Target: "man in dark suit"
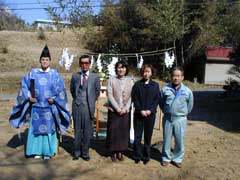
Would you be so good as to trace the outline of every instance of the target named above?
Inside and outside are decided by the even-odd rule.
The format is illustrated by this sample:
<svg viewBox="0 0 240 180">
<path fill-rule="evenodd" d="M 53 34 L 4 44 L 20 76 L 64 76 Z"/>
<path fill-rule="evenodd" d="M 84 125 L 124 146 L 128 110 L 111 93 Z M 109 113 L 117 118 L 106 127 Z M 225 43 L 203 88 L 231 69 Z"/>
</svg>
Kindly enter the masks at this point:
<svg viewBox="0 0 240 180">
<path fill-rule="evenodd" d="M 90 159 L 89 153 L 90 141 L 92 134 L 92 126 L 94 117 L 95 109 L 95 103 L 100 93 L 100 80 L 98 76 L 94 73 L 89 72 L 90 63 L 90 58 L 88 55 L 84 55 L 79 58 L 79 64 L 81 68 L 81 72 L 73 74 L 70 85 L 70 90 L 73 98 L 72 107 L 72 112 L 74 124 L 74 132 L 75 137 L 74 146 L 74 151 L 73 160 L 77 160 L 81 156 L 84 160 L 89 161 Z"/>
</svg>

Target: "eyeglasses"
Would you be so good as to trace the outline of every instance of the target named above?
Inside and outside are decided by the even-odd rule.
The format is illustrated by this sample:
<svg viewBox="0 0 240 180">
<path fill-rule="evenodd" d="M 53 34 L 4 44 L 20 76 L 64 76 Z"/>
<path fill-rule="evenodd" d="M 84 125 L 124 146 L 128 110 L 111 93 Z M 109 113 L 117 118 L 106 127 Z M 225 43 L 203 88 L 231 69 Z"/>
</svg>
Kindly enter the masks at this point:
<svg viewBox="0 0 240 180">
<path fill-rule="evenodd" d="M 81 65 L 89 65 L 89 62 L 80 62 Z"/>
</svg>

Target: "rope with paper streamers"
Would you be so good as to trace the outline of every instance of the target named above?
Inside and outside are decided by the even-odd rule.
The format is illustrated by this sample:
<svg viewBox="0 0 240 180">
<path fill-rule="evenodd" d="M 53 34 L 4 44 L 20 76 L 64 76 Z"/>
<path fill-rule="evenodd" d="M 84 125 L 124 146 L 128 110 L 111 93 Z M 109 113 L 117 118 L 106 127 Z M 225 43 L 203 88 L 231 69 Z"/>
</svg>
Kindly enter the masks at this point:
<svg viewBox="0 0 240 180">
<path fill-rule="evenodd" d="M 127 58 L 134 57 L 138 58 L 137 59 L 137 67 L 139 70 L 142 66 L 144 61 L 143 57 L 154 56 L 163 55 L 164 53 L 165 57 L 164 61 L 167 68 L 171 68 L 175 60 L 175 58 L 174 51 L 175 47 L 170 47 L 170 48 L 158 50 L 142 52 L 138 53 L 106 53 L 86 52 L 78 52 L 81 54 L 91 55 L 91 63 L 90 68 L 92 68 L 94 63 L 94 56 L 97 56 L 97 60 L 96 62 L 98 71 L 101 73 L 103 69 L 103 66 L 101 61 L 101 57 L 106 56 L 114 56 L 112 57 L 112 61 L 108 66 L 108 70 L 110 75 L 114 75 L 113 68 L 116 63 L 117 62 L 119 57 L 123 56 Z M 68 51 L 66 47 L 64 50 L 63 48 L 63 54 L 61 59 L 59 63 L 60 63 L 61 66 L 64 66 L 64 61 L 65 63 L 65 69 L 69 71 L 74 57 L 77 57 L 74 55 L 69 56 L 67 51 Z M 172 52 L 170 55 L 169 51 L 173 51 Z"/>
<path fill-rule="evenodd" d="M 136 54 L 140 55 L 139 56 L 141 55 L 142 57 L 149 56 L 159 55 L 164 54 L 164 52 L 168 51 L 173 50 L 176 48 L 174 47 L 170 47 L 170 48 L 158 50 L 150 51 L 143 52 L 137 53 L 104 53 L 88 52 L 79 52 L 80 54 L 93 55 L 98 56 L 100 54 L 103 56 L 117 56 L 132 57 L 136 57 Z"/>
</svg>

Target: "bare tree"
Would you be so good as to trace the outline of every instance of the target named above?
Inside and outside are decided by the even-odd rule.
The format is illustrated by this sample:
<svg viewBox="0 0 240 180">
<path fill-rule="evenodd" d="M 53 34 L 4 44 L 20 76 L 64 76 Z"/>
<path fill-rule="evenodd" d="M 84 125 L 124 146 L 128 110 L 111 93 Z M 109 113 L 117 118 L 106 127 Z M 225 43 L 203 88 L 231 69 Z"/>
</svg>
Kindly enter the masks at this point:
<svg viewBox="0 0 240 180">
<path fill-rule="evenodd" d="M 52 6 L 49 5 L 49 6 L 45 9 L 48 13 L 51 18 L 57 23 L 60 21 L 65 20 L 69 20 L 75 28 L 76 27 L 81 27 L 93 22 L 93 11 L 91 5 L 90 7 L 91 0 L 54 0 L 54 2 L 58 5 Z"/>
<path fill-rule="evenodd" d="M 25 22 L 10 11 L 7 6 L 4 2 L 0 0 L 0 30 L 19 30 L 24 28 L 25 26 Z"/>
</svg>

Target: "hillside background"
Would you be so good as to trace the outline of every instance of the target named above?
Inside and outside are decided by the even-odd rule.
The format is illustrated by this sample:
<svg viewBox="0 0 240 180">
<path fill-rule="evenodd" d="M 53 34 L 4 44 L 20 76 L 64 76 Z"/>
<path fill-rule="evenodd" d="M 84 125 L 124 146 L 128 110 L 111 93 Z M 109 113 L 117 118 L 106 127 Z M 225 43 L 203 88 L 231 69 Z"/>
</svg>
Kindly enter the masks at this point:
<svg viewBox="0 0 240 180">
<path fill-rule="evenodd" d="M 0 93 L 8 90 L 12 91 L 16 91 L 16 88 L 18 88 L 22 76 L 32 69 L 34 67 L 39 67 L 39 58 L 42 50 L 46 43 L 49 47 L 52 59 L 51 66 L 57 69 L 64 76 L 64 80 L 68 82 L 73 72 L 77 72 L 79 70 L 78 63 L 79 52 L 88 51 L 83 47 L 85 46 L 82 34 L 85 32 L 83 30 L 76 32 L 68 30 L 65 30 L 61 32 L 46 32 L 42 33 L 38 31 L 34 32 L 10 31 L 0 31 L 0 85 Z M 63 48 L 68 48 L 68 53 L 76 55 L 70 71 L 68 72 L 62 67 L 59 65 L 59 61 L 62 55 Z M 45 39 L 41 39 L 42 34 L 46 37 Z"/>
</svg>

